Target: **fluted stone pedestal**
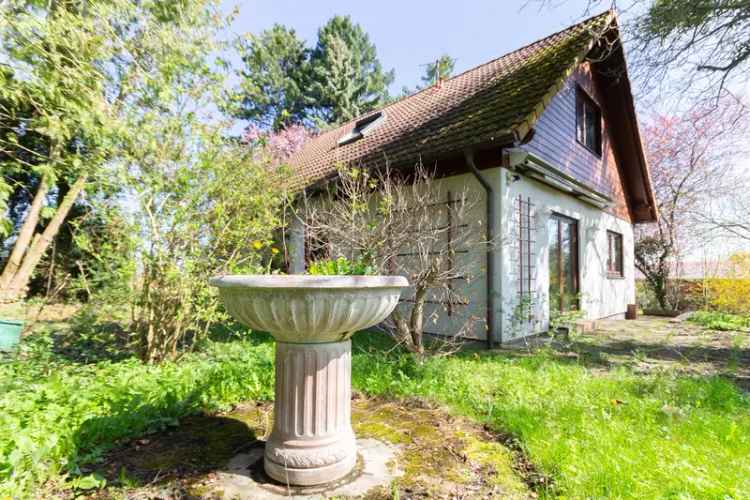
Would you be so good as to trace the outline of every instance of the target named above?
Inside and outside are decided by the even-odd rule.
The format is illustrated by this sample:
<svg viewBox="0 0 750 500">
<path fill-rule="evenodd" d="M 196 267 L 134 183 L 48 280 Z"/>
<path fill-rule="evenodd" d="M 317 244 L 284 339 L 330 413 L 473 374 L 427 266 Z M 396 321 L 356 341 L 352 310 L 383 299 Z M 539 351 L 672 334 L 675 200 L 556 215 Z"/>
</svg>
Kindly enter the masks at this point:
<svg viewBox="0 0 750 500">
<path fill-rule="evenodd" d="M 277 341 L 274 425 L 265 449 L 264 468 L 269 476 L 284 484 L 308 486 L 333 482 L 348 474 L 356 463 L 356 444 L 350 421 L 351 379 L 351 334 L 382 322 L 397 306 L 402 289 L 409 285 L 407 280 L 399 276 L 267 276 L 236 275 L 211 278 L 210 283 L 218 288 L 226 308 L 236 320 L 254 329 L 271 333 Z"/>
<path fill-rule="evenodd" d="M 265 448 L 264 466 L 267 474 L 278 482 L 299 485 L 312 485 L 334 481 L 348 474 L 356 464 L 356 443 L 351 424 L 351 340 L 339 342 L 308 344 L 276 342 L 276 373 L 273 429 Z"/>
</svg>

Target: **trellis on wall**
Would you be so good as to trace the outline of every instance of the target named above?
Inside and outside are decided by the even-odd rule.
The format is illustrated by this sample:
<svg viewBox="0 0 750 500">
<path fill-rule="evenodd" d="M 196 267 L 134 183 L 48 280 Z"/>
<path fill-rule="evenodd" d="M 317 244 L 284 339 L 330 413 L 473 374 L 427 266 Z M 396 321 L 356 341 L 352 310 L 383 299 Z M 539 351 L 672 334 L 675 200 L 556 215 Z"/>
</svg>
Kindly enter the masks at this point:
<svg viewBox="0 0 750 500">
<path fill-rule="evenodd" d="M 534 252 L 536 242 L 535 207 L 530 198 L 525 198 L 520 194 L 515 200 L 515 219 L 516 225 L 514 261 L 514 266 L 516 277 L 519 309 L 516 319 L 531 322 L 533 318 L 532 311 L 536 302 L 535 279 L 536 274 L 535 251 Z"/>
<path fill-rule="evenodd" d="M 445 200 L 435 202 L 429 205 L 431 209 L 435 210 L 438 223 L 435 229 L 442 232 L 445 236 L 445 244 L 448 250 L 448 260 L 446 264 L 449 269 L 453 267 L 457 254 L 465 254 L 469 251 L 464 248 L 456 248 L 456 243 L 462 239 L 459 234 L 460 231 L 465 231 L 469 229 L 469 223 L 458 223 L 454 219 L 453 213 L 455 204 L 459 203 L 463 200 L 454 197 L 451 191 L 447 191 Z M 448 285 L 448 291 L 444 296 L 427 299 L 424 303 L 441 306 L 450 318 L 457 312 L 457 307 L 465 307 L 469 305 L 468 300 L 455 293 L 455 281 L 466 281 L 466 276 L 456 276 Z M 406 258 L 416 256 L 415 252 L 406 251 L 397 254 L 396 258 Z M 413 303 L 413 299 L 407 296 L 402 298 L 400 302 Z M 445 211 L 444 218 L 442 212 Z"/>
</svg>

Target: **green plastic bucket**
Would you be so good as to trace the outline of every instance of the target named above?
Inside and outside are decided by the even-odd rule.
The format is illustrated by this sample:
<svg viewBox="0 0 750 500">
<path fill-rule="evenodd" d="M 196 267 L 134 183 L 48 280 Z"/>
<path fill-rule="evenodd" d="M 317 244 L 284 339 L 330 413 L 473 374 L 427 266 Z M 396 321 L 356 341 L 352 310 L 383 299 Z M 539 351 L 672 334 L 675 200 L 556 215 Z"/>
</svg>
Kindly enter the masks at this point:
<svg viewBox="0 0 750 500">
<path fill-rule="evenodd" d="M 20 340 L 21 333 L 23 328 L 23 321 L 15 320 L 6 320 L 0 319 L 0 351 L 11 351 L 16 347 Z"/>
</svg>

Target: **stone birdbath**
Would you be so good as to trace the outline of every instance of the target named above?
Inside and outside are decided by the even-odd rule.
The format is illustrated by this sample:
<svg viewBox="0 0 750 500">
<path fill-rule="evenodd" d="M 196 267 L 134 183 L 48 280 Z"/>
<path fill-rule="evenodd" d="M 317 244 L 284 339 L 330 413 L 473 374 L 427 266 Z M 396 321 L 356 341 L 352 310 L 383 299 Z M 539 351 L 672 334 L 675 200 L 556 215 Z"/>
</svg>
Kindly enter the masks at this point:
<svg viewBox="0 0 750 500">
<path fill-rule="evenodd" d="M 210 283 L 218 288 L 226 309 L 236 320 L 253 329 L 269 332 L 276 339 L 275 394 L 273 427 L 264 451 L 264 469 L 270 477 L 284 484 L 311 486 L 335 481 L 350 473 L 357 462 L 356 440 L 351 425 L 351 335 L 382 321 L 396 308 L 402 289 L 409 284 L 403 276 L 302 276 L 237 275 L 211 278 Z"/>
</svg>

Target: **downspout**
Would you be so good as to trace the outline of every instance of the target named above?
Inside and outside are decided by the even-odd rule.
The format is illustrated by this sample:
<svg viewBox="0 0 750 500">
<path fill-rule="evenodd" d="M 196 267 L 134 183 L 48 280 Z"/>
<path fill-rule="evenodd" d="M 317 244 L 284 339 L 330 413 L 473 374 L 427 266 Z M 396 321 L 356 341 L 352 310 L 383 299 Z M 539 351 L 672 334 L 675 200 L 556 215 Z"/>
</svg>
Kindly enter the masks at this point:
<svg viewBox="0 0 750 500">
<path fill-rule="evenodd" d="M 474 150 L 467 149 L 463 151 L 466 164 L 470 169 L 475 177 L 485 190 L 487 198 L 486 209 L 486 242 L 487 246 L 486 259 L 487 263 L 486 282 L 486 296 L 487 349 L 494 348 L 495 329 L 494 315 L 495 289 L 495 229 L 496 199 L 495 192 L 492 186 L 480 172 L 476 166 L 474 160 Z M 498 341 L 502 344 L 502 335 Z"/>
</svg>

